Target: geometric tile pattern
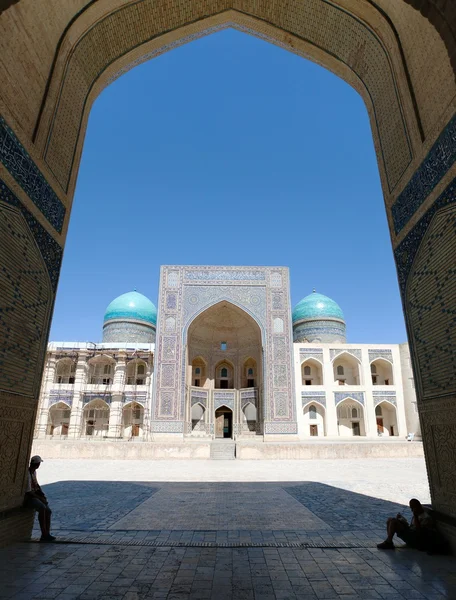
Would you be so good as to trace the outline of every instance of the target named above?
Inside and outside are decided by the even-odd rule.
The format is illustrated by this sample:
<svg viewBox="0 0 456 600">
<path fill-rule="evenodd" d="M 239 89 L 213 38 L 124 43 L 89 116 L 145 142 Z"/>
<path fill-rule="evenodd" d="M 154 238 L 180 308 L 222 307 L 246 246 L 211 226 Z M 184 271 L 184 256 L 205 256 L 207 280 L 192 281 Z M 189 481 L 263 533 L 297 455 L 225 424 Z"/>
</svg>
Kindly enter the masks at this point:
<svg viewBox="0 0 456 600">
<path fill-rule="evenodd" d="M 0 201 L 19 208 L 33 236 L 35 242 L 39 249 L 47 270 L 53 291 L 56 292 L 59 277 L 63 251 L 61 247 L 56 241 L 36 219 L 25 207 L 1 178 L 0 181 Z"/>
<path fill-rule="evenodd" d="M 47 139 L 45 160 L 64 189 L 68 187 L 87 97 L 95 82 L 106 69 L 133 49 L 161 35 L 164 30 L 174 31 L 186 24 L 203 22 L 204 17 L 232 8 L 237 9 L 237 3 L 201 0 L 197 3 L 173 6 L 173 10 L 165 9 L 153 0 L 139 0 L 132 4 L 124 5 L 101 18 L 78 39 L 63 66 L 62 79 L 57 99 L 53 99 L 53 113 Z M 379 135 L 380 153 L 385 168 L 389 191 L 394 188 L 412 159 L 411 147 L 406 123 L 402 111 L 396 76 L 386 48 L 374 30 L 363 21 L 332 3 L 312 0 L 296 4 L 294 10 L 281 10 L 273 19 L 265 4 L 247 0 L 242 5 L 242 10 L 260 20 L 271 21 L 283 31 L 316 45 L 348 67 L 362 83 L 372 104 L 372 117 Z M 177 39 L 153 51 L 157 55 L 183 43 L 229 26 L 303 55 L 299 49 L 265 33 L 250 29 L 251 19 L 246 26 L 241 24 L 243 18 L 241 13 L 235 17 L 239 22 L 228 22 L 194 32 L 183 39 Z M 126 70 L 139 61 L 122 68 Z"/>
<path fill-rule="evenodd" d="M 326 392 L 301 392 L 302 407 L 303 407 L 312 402 L 315 402 L 320 404 L 326 408 Z"/>
<path fill-rule="evenodd" d="M 49 392 L 48 405 L 49 407 L 53 405 L 61 402 L 66 404 L 71 407 L 73 400 L 73 392 L 70 391 L 52 390 Z"/>
<path fill-rule="evenodd" d="M 387 360 L 392 363 L 393 363 L 393 358 L 391 350 L 387 349 L 376 349 L 370 350 L 369 348 L 368 352 L 369 358 L 369 362 L 371 362 L 377 359 L 383 359 Z"/>
<path fill-rule="evenodd" d="M 455 259 L 456 237 L 456 206 L 450 206 L 437 213 L 432 220 L 414 261 L 407 286 L 406 301 L 409 322 L 411 326 L 413 348 L 417 363 L 417 370 L 420 374 L 420 380 L 423 399 L 456 393 L 456 264 Z"/>
<path fill-rule="evenodd" d="M 456 179 L 454 179 L 447 187 L 418 222 L 407 235 L 404 239 L 394 250 L 395 260 L 400 288 L 403 300 L 405 298 L 407 282 L 412 265 L 419 247 L 430 223 L 437 211 L 456 202 Z"/>
<path fill-rule="evenodd" d="M 263 374 L 264 419 L 284 422 L 284 432 L 288 433 L 290 429 L 285 423 L 293 422 L 293 434 L 296 430 L 292 370 L 291 346 L 288 342 L 291 335 L 291 322 L 289 311 L 273 309 L 273 294 L 281 293 L 284 306 L 289 306 L 288 271 L 283 268 L 249 267 L 219 267 L 165 266 L 161 268 L 156 354 L 161 366 L 155 377 L 154 404 L 154 419 L 172 421 L 183 419 L 187 394 L 186 381 L 186 357 L 184 349 L 189 327 L 195 318 L 206 310 L 222 301 L 226 301 L 240 308 L 255 320 L 261 331 L 266 364 L 275 364 L 274 374 L 272 368 Z M 170 317 L 167 299 L 171 293 L 175 296 L 172 311 L 176 331 L 183 332 L 180 336 L 170 334 L 166 326 Z M 279 318 L 281 324 L 280 331 L 274 331 L 273 322 Z M 215 402 L 216 406 L 233 402 L 231 398 L 226 401 Z M 272 283 L 280 282 L 281 287 L 273 288 Z M 168 351 L 172 340 L 172 352 Z M 280 424 L 276 431 L 280 434 Z"/>
<path fill-rule="evenodd" d="M 360 361 L 361 361 L 361 350 L 359 349 L 351 349 L 347 350 L 335 349 L 330 349 L 330 356 L 331 360 L 333 360 L 342 353 L 350 354 L 356 358 Z"/>
<path fill-rule="evenodd" d="M 408 222 L 412 216 L 455 162 L 456 158 L 456 114 L 449 122 L 432 147 L 428 154 L 410 180 L 393 205 L 391 210 L 396 234 L 400 232 Z"/>
<path fill-rule="evenodd" d="M 66 211 L 65 207 L 46 180 L 43 175 L 11 129 L 6 123 L 4 119 L 0 114 L 0 160 L 45 217 L 55 230 L 61 234 Z"/>
<path fill-rule="evenodd" d="M 339 403 L 347 399 L 352 399 L 357 401 L 363 405 L 365 405 L 364 396 L 364 392 L 334 392 L 335 405 L 337 406 Z"/>
<path fill-rule="evenodd" d="M 396 395 L 394 392 L 383 391 L 377 392 L 379 391 L 373 391 L 374 406 L 376 406 L 382 402 L 385 401 L 395 406 L 397 406 Z"/>
<path fill-rule="evenodd" d="M 112 394 L 108 392 L 102 392 L 98 393 L 94 392 L 83 393 L 83 404 L 86 404 L 94 400 L 98 400 L 98 399 L 102 400 L 108 404 L 111 404 L 112 396 Z"/>
<path fill-rule="evenodd" d="M 1 304 L 0 311 L 0 389 L 32 397 L 38 393 L 40 382 L 41 358 L 44 354 L 44 348 L 54 297 L 44 261 L 22 212 L 9 204 L 0 202 L 0 253 L 3 259 L 0 271 Z"/>
</svg>

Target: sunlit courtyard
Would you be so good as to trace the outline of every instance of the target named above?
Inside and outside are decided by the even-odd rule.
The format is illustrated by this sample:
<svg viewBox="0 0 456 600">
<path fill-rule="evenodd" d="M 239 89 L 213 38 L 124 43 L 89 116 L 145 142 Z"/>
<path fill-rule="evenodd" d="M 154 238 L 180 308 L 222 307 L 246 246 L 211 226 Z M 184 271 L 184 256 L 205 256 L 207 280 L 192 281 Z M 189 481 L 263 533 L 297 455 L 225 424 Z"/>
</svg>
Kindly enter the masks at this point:
<svg viewBox="0 0 456 600">
<path fill-rule="evenodd" d="M 385 518 L 400 511 L 409 518 L 408 499 L 414 495 L 429 503 L 429 492 L 423 459 L 383 459 L 284 461 L 165 461 L 45 460 L 38 473 L 53 510 L 53 530 L 58 543 L 39 544 L 39 530 L 35 527 L 33 541 L 5 548 L 0 554 L 1 598 L 47 598 L 72 599 L 119 598 L 137 600 L 144 598 L 180 598 L 297 599 L 337 599 L 426 598 L 430 600 L 456 597 L 456 581 L 452 558 L 428 556 L 399 544 L 394 552 L 380 552 L 375 545 L 384 537 Z"/>
</svg>

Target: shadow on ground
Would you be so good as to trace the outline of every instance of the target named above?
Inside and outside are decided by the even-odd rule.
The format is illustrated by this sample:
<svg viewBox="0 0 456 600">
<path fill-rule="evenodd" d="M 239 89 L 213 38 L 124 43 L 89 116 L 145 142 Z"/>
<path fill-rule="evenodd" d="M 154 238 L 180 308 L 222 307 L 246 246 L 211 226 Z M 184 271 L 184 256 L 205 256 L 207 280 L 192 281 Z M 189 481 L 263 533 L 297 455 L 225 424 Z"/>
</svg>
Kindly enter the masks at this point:
<svg viewBox="0 0 456 600">
<path fill-rule="evenodd" d="M 53 527 L 58 529 L 87 531 L 114 528 L 146 530 L 175 530 L 190 529 L 194 530 L 229 529 L 272 529 L 277 530 L 295 528 L 301 530 L 333 529 L 338 531 L 383 530 L 386 518 L 400 512 L 409 517 L 409 507 L 316 482 L 290 483 L 153 483 L 89 481 L 64 481 L 43 486 L 53 510 Z"/>
</svg>

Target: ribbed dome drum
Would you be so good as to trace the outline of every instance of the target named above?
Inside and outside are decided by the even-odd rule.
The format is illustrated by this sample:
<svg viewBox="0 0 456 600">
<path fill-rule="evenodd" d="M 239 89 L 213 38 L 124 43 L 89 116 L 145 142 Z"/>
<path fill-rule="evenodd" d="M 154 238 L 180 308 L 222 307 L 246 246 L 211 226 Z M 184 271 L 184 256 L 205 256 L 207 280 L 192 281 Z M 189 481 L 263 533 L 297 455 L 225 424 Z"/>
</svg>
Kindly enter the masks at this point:
<svg viewBox="0 0 456 600">
<path fill-rule="evenodd" d="M 346 327 L 343 312 L 337 303 L 333 300 L 325 296 L 314 291 L 313 293 L 305 297 L 298 303 L 293 311 L 292 317 L 293 321 L 293 342 L 346 343 Z"/>
<path fill-rule="evenodd" d="M 136 342 L 155 343 L 157 312 L 155 305 L 145 296 L 135 291 L 123 294 L 116 298 L 110 303 L 105 311 L 103 329 L 103 342 Z"/>
</svg>

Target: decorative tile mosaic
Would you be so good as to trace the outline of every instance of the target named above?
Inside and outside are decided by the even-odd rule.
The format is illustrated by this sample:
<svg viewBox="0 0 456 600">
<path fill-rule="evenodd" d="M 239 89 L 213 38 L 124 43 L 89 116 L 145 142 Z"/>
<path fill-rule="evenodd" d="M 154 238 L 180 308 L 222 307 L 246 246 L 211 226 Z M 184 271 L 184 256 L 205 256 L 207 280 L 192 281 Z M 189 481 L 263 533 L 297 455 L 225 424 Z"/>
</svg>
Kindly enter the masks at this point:
<svg viewBox="0 0 456 600">
<path fill-rule="evenodd" d="M 214 409 L 216 410 L 222 406 L 229 408 L 234 411 L 235 400 L 236 392 L 234 391 L 221 391 L 213 390 L 213 399 Z"/>
<path fill-rule="evenodd" d="M 314 348 L 300 348 L 299 353 L 301 362 L 303 362 L 308 359 L 313 358 L 323 363 L 323 353 L 322 349 Z"/>
<path fill-rule="evenodd" d="M 241 405 L 241 409 L 244 409 L 246 405 L 250 403 L 254 405 L 256 407 L 258 407 L 258 393 L 256 389 L 251 389 L 249 390 L 241 390 L 240 395 Z"/>
<path fill-rule="evenodd" d="M 168 420 L 170 421 L 151 421 L 151 431 L 158 433 L 183 433 L 184 429 L 184 425 L 183 421 L 174 421 Z"/>
<path fill-rule="evenodd" d="M 167 279 L 167 283 L 169 287 L 178 287 L 179 283 L 179 272 L 177 271 L 170 271 L 168 274 Z"/>
<path fill-rule="evenodd" d="M 297 422 L 265 422 L 264 427 L 264 434 L 297 434 Z"/>
<path fill-rule="evenodd" d="M 263 270 L 226 269 L 214 270 L 206 268 L 204 269 L 192 270 L 186 270 L 184 276 L 186 281 L 217 281 L 221 282 L 230 281 L 265 281 L 265 274 Z"/>
<path fill-rule="evenodd" d="M 56 292 L 62 258 L 63 250 L 50 234 L 46 230 L 24 206 L 9 188 L 4 181 L 0 179 L 0 201 L 19 208 L 27 223 L 31 231 L 45 263 L 52 287 L 53 291 Z"/>
<path fill-rule="evenodd" d="M 374 406 L 376 406 L 382 402 L 385 401 L 391 403 L 392 405 L 397 406 L 396 394 L 395 392 L 383 391 L 377 392 L 379 391 L 373 391 Z"/>
<path fill-rule="evenodd" d="M 169 310 L 175 310 L 177 305 L 177 298 L 176 294 L 172 293 L 168 293 L 166 297 L 166 308 Z"/>
<path fill-rule="evenodd" d="M 273 293 L 272 296 L 272 309 L 275 310 L 282 310 L 284 305 L 283 299 L 283 295 L 279 293 Z"/>
<path fill-rule="evenodd" d="M 198 23 L 215 11 L 203 1 L 177 7 L 164 17 L 163 7 L 152 0 L 140 0 L 126 5 L 100 19 L 78 39 L 64 66 L 64 76 L 54 108 L 46 145 L 45 158 L 63 187 L 67 188 L 73 166 L 83 116 L 90 90 L 106 69 L 134 49 L 160 36 L 164 29 L 174 31 L 186 23 Z M 282 30 L 314 44 L 343 63 L 359 78 L 372 104 L 372 117 L 378 130 L 380 148 L 390 191 L 394 188 L 413 157 L 407 126 L 402 109 L 396 77 L 388 52 L 381 38 L 361 19 L 332 3 L 313 1 L 297 6 L 295 10 L 281 11 L 280 17 L 272 20 Z M 273 37 L 264 32 L 252 29 L 250 23 L 242 23 L 243 17 L 238 15 L 239 22 L 224 22 L 184 36 L 136 58 L 106 80 L 106 85 L 133 66 L 186 43 L 225 28 L 232 27 L 307 58 L 308 51 L 291 44 L 287 36 Z M 243 6 L 243 10 L 262 21 L 270 21 L 272 13 L 261 3 L 247 1 Z M 353 48 L 361 48 L 363 52 L 354 52 Z"/>
<path fill-rule="evenodd" d="M 394 252 L 400 288 L 403 299 L 405 296 L 407 281 L 411 268 L 419 247 L 425 235 L 431 221 L 437 212 L 445 207 L 449 206 L 456 202 L 456 178 L 448 186 L 419 221 L 396 248 Z"/>
<path fill-rule="evenodd" d="M 326 392 L 301 392 L 301 396 L 302 406 L 303 407 L 310 403 L 314 402 L 318 403 L 326 408 Z"/>
<path fill-rule="evenodd" d="M 356 400 L 364 406 L 365 404 L 364 396 L 364 392 L 334 392 L 334 398 L 336 406 L 341 402 L 347 399 L 351 399 Z"/>
<path fill-rule="evenodd" d="M 87 404 L 87 403 L 92 401 L 93 400 L 100 399 L 104 401 L 108 404 L 111 404 L 112 398 L 112 394 L 108 392 L 98 392 L 100 393 L 92 392 L 82 393 L 83 404 Z"/>
<path fill-rule="evenodd" d="M 5 167 L 57 232 L 61 233 L 65 217 L 66 209 L 30 156 L 18 139 L 11 128 L 7 125 L 5 120 L 0 114 L 0 159 Z"/>
<path fill-rule="evenodd" d="M 387 360 L 393 363 L 393 358 L 392 351 L 388 349 L 369 349 L 368 352 L 369 358 L 369 362 L 371 362 L 379 358 Z"/>
<path fill-rule="evenodd" d="M 123 395 L 122 399 L 124 403 L 136 402 L 143 405 L 146 405 L 147 401 L 147 392 L 125 392 Z"/>
<path fill-rule="evenodd" d="M 361 362 L 362 358 L 362 354 L 361 349 L 330 349 L 330 358 L 332 362 L 338 355 L 345 353 L 350 354 L 356 358 Z"/>
<path fill-rule="evenodd" d="M 274 381 L 274 387 L 279 388 L 287 386 L 288 376 L 287 365 L 276 364 L 273 365 Z"/>
<path fill-rule="evenodd" d="M 273 268 L 274 272 L 279 274 L 283 289 L 272 290 L 269 284 L 271 269 L 267 267 L 219 267 L 165 266 L 161 268 L 159 303 L 159 316 L 156 354 L 160 357 L 165 345 L 170 315 L 166 315 L 166 299 L 171 290 L 177 297 L 177 306 L 174 325 L 176 331 L 182 331 L 182 337 L 178 338 L 175 359 L 167 358 L 168 366 L 172 363 L 175 369 L 173 377 L 164 378 L 159 369 L 156 379 L 153 403 L 154 419 L 181 419 L 186 413 L 185 405 L 187 398 L 185 353 L 183 349 L 186 343 L 188 327 L 199 314 L 220 302 L 227 301 L 240 308 L 255 320 L 261 331 L 264 350 L 263 365 L 277 363 L 288 374 L 280 389 L 287 398 L 280 417 L 276 416 L 275 403 L 275 385 L 272 369 L 264 371 L 262 396 L 264 400 L 262 418 L 283 421 L 293 421 L 295 417 L 295 404 L 293 388 L 291 345 L 284 342 L 291 337 L 291 321 L 285 307 L 281 320 L 283 334 L 272 334 L 272 293 L 280 293 L 289 307 L 288 271 L 284 268 Z M 273 338 L 279 340 L 274 354 Z M 170 396 L 164 395 L 165 389 L 169 386 Z M 163 405 L 166 397 L 166 410 Z M 240 273 L 245 271 L 245 276 Z M 230 280 L 225 278 L 234 277 Z"/>
<path fill-rule="evenodd" d="M 282 363 L 286 361 L 287 355 L 286 341 L 284 337 L 275 336 L 273 341 L 274 357 L 274 363 Z"/>
<path fill-rule="evenodd" d="M 170 316 L 165 319 L 165 331 L 169 333 L 174 332 L 175 332 L 176 326 L 176 320 L 175 318 Z"/>
<path fill-rule="evenodd" d="M 397 199 L 391 209 L 396 235 L 402 230 L 439 182 L 452 166 L 456 159 L 456 114 L 449 122 L 432 147 L 428 154 Z"/>
<path fill-rule="evenodd" d="M 208 399 L 208 391 L 206 390 L 196 390 L 192 389 L 190 394 L 191 398 L 191 406 L 193 406 L 198 403 L 202 405 L 205 409 L 207 407 Z"/>
<path fill-rule="evenodd" d="M 278 272 L 272 272 L 270 276 L 270 283 L 271 287 L 279 288 L 282 287 L 282 277 L 280 273 Z"/>
<path fill-rule="evenodd" d="M 73 402 L 73 391 L 53 390 L 49 391 L 48 403 L 48 407 L 58 403 L 62 402 L 66 404 L 71 407 Z"/>
<path fill-rule="evenodd" d="M 412 351 L 416 361 L 415 368 L 421 393 L 418 397 L 422 400 L 429 399 L 438 396 L 447 396 L 456 394 L 456 326 L 455 311 L 456 289 L 455 249 L 456 231 L 456 205 L 454 204 L 438 211 L 430 223 L 416 256 L 409 276 L 405 301 L 409 326 L 412 335 L 411 342 Z"/>
<path fill-rule="evenodd" d="M 103 336 L 102 341 L 105 342 L 121 343 L 125 342 L 130 343 L 155 343 L 156 333 L 155 328 L 150 326 L 135 322 L 124 320 L 126 321 L 112 321 L 103 325 Z"/>
<path fill-rule="evenodd" d="M 283 333 L 284 329 L 283 319 L 282 319 L 278 317 L 273 319 L 273 332 L 276 333 L 280 334 Z"/>
<path fill-rule="evenodd" d="M 160 393 L 158 406 L 159 410 L 158 417 L 163 419 L 172 420 L 174 411 L 175 403 L 175 395 L 173 391 L 169 391 L 161 390 Z"/>
<path fill-rule="evenodd" d="M 0 253 L 4 259 L 0 272 L 1 305 L 0 314 L 0 389 L 20 395 L 34 397 L 38 396 L 41 379 L 42 361 L 44 357 L 46 339 L 54 298 L 54 292 L 51 286 L 46 265 L 35 238 L 20 206 L 15 206 L 10 203 L 0 202 Z"/>
<path fill-rule="evenodd" d="M 304 343 L 308 342 L 313 343 L 346 343 L 346 328 L 345 324 L 334 321 L 309 321 L 293 326 L 293 341 L 296 343 Z"/>
</svg>

